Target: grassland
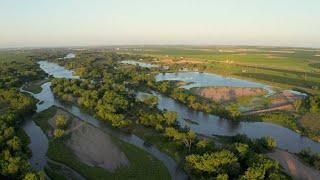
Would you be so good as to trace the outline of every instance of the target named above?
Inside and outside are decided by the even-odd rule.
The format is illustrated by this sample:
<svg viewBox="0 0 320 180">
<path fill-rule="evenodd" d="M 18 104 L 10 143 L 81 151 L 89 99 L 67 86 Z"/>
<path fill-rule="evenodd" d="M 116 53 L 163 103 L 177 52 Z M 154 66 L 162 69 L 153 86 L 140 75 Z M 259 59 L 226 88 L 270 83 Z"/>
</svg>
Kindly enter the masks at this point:
<svg viewBox="0 0 320 180">
<path fill-rule="evenodd" d="M 36 94 L 40 93 L 42 90 L 41 85 L 48 81 L 49 80 L 39 80 L 37 81 L 33 81 L 28 83 L 23 86 L 24 91 L 25 90 L 33 93 Z"/>
<path fill-rule="evenodd" d="M 75 170 L 83 176 L 89 179 L 104 179 L 108 176 L 108 179 L 170 179 L 170 176 L 165 166 L 158 160 L 148 153 L 134 146 L 124 142 L 120 140 L 115 137 L 113 137 L 114 142 L 116 142 L 120 148 L 125 154 L 128 158 L 131 164 L 128 166 L 118 168 L 115 172 L 110 172 L 102 168 L 89 166 L 80 162 L 71 150 L 64 145 L 64 140 L 55 139 L 49 138 L 49 148 L 47 154 L 48 157 L 53 160 L 64 164 L 70 167 Z M 48 123 L 48 119 L 54 115 L 57 110 L 58 109 L 54 107 L 49 108 L 49 109 L 37 114 L 34 118 L 34 121 L 41 127 L 44 132 L 48 131 L 51 127 Z M 57 173 L 52 175 L 57 176 Z"/>
<path fill-rule="evenodd" d="M 320 49 L 263 47 L 231 46 L 145 46 L 143 47 L 124 47 L 117 51 L 121 53 L 137 54 L 155 57 L 153 63 L 157 63 L 178 66 L 178 68 L 187 67 L 191 70 L 196 68 L 201 71 L 210 72 L 230 76 L 238 77 L 265 83 L 279 87 L 286 88 L 298 88 L 304 91 L 317 94 L 319 93 L 320 85 L 320 71 L 319 67 L 320 59 Z"/>
<path fill-rule="evenodd" d="M 138 126 L 134 129 L 134 134 L 143 139 L 147 142 L 150 143 L 155 146 L 160 150 L 163 152 L 164 152 L 171 156 L 177 163 L 181 163 L 182 159 L 184 156 L 185 155 L 181 153 L 181 149 L 177 144 L 173 143 L 168 143 L 168 139 L 161 134 L 154 131 L 154 129 Z"/>
</svg>

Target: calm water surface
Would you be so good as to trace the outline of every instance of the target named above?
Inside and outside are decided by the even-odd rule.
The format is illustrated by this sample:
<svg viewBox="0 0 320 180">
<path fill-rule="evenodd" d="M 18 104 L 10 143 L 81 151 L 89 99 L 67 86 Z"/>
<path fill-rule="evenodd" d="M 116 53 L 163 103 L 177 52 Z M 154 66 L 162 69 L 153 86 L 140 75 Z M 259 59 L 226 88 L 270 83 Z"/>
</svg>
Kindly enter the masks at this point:
<svg viewBox="0 0 320 180">
<path fill-rule="evenodd" d="M 134 135 L 130 134 L 126 134 L 110 128 L 107 124 L 93 117 L 85 112 L 81 111 L 78 107 L 71 105 L 67 105 L 60 102 L 54 96 L 50 87 L 52 82 L 47 82 L 41 86 L 42 88 L 42 92 L 38 94 L 33 94 L 29 92 L 31 94 L 42 103 L 37 103 L 37 112 L 40 112 L 54 105 L 63 109 L 78 117 L 82 120 L 87 122 L 96 127 L 103 130 L 108 133 L 113 135 L 124 141 L 142 149 L 148 152 L 161 161 L 167 168 L 173 179 L 187 179 L 186 174 L 180 169 L 176 163 L 171 157 L 152 146 L 148 147 L 144 145 L 144 140 Z M 43 169 L 46 163 L 46 154 L 48 147 L 48 140 L 46 136 L 38 126 L 32 121 L 27 121 L 28 123 L 23 126 L 31 140 L 30 148 L 33 154 L 33 159 L 37 159 L 37 163 L 34 165 L 41 164 L 41 167 L 34 166 L 34 168 Z M 50 70 L 50 68 L 45 67 L 47 74 L 53 75 L 57 77 L 61 77 L 66 74 L 69 75 L 65 78 L 71 77 L 75 78 L 79 78 L 72 75 L 70 77 L 70 72 L 64 72 L 69 71 L 63 68 L 59 68 L 61 72 L 54 70 Z M 51 67 L 56 65 L 52 65 L 52 63 L 42 62 L 43 67 L 47 65 Z"/>
<path fill-rule="evenodd" d="M 188 83 L 188 84 L 181 87 L 188 89 L 195 87 L 211 87 L 209 86 L 223 87 L 227 86 L 228 87 L 241 87 L 260 88 L 264 89 L 269 93 L 267 94 L 272 94 L 273 92 L 272 88 L 270 86 L 260 83 L 253 82 L 239 79 L 235 78 L 226 77 L 214 74 L 209 73 L 191 72 L 179 72 L 175 73 L 161 73 L 156 76 L 156 81 L 172 80 L 181 81 Z"/>
</svg>

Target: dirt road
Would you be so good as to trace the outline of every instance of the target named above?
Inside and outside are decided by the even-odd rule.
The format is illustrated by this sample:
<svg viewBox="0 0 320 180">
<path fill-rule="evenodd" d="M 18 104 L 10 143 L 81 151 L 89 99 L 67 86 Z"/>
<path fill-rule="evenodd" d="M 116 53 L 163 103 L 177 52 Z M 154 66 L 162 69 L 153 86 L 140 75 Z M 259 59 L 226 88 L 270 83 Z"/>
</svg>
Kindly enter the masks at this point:
<svg viewBox="0 0 320 180">
<path fill-rule="evenodd" d="M 294 108 L 292 104 L 291 103 L 289 104 L 282 105 L 275 107 L 269 108 L 258 110 L 248 111 L 243 113 L 243 115 L 250 115 L 262 113 L 275 111 L 280 110 L 292 110 Z"/>
</svg>

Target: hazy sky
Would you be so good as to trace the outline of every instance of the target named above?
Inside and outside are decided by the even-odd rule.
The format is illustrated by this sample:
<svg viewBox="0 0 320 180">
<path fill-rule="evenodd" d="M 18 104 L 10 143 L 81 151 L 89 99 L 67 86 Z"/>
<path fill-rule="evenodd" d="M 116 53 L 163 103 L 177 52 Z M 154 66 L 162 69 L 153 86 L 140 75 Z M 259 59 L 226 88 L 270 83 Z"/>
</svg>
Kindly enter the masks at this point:
<svg viewBox="0 0 320 180">
<path fill-rule="evenodd" d="M 85 45 L 155 44 L 226 44 L 294 46 L 320 47 L 320 0 L 0 0 L 0 47 L 54 46 Z"/>
</svg>

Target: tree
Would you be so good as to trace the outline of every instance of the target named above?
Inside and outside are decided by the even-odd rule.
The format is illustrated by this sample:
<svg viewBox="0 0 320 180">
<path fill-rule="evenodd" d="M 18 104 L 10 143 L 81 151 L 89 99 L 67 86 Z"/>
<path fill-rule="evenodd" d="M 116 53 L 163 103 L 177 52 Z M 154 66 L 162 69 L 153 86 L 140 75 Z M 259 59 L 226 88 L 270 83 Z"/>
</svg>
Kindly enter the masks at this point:
<svg viewBox="0 0 320 180">
<path fill-rule="evenodd" d="M 176 112 L 172 112 L 168 111 L 170 112 L 165 112 L 163 115 L 167 125 L 169 125 L 169 126 L 174 124 L 176 121 L 178 116 Z"/>
<path fill-rule="evenodd" d="M 318 111 L 318 104 L 315 98 L 311 98 L 310 103 L 310 112 L 313 113 L 317 113 Z"/>
<path fill-rule="evenodd" d="M 294 101 L 294 106 L 296 111 L 299 111 L 300 110 L 303 103 L 302 100 L 299 99 L 299 100 Z"/>
<path fill-rule="evenodd" d="M 43 173 L 42 171 L 37 173 L 31 172 L 27 173 L 24 178 L 23 180 L 43 180 L 47 179 L 45 177 L 44 171 Z"/>
<path fill-rule="evenodd" d="M 275 161 L 270 159 L 264 155 L 262 154 L 253 154 L 250 158 L 248 162 L 248 166 L 249 166 L 245 173 L 240 179 L 244 180 L 259 179 L 270 179 L 269 176 L 270 174 L 271 176 L 271 173 L 274 178 L 275 174 L 281 174 L 279 164 Z"/>
<path fill-rule="evenodd" d="M 269 137 L 265 137 L 261 138 L 261 142 L 263 147 L 268 150 L 269 150 L 269 151 L 274 149 L 275 147 L 276 149 L 277 143 L 273 138 L 272 138 L 268 136 Z"/>
<path fill-rule="evenodd" d="M 235 148 L 237 152 L 241 158 L 246 158 L 244 157 L 248 154 L 249 150 L 249 146 L 247 144 L 239 143 L 235 143 Z"/>
<path fill-rule="evenodd" d="M 181 132 L 172 127 L 167 127 L 165 130 L 165 136 L 166 136 L 173 139 L 175 141 L 179 143 L 183 143 L 188 149 L 190 151 L 192 145 L 196 138 L 196 134 L 192 131 L 190 129 L 187 133 Z"/>
<path fill-rule="evenodd" d="M 235 120 L 239 118 L 241 115 L 241 114 L 238 109 L 238 106 L 235 104 L 231 104 L 233 105 L 229 106 L 228 110 L 231 118 Z"/>
<path fill-rule="evenodd" d="M 65 131 L 61 129 L 55 129 L 54 133 L 54 137 L 57 138 L 61 138 L 63 135 L 64 137 Z"/>
<path fill-rule="evenodd" d="M 189 152 L 190 150 L 192 145 L 196 138 L 196 134 L 192 131 L 191 130 L 186 133 L 183 133 L 182 135 L 182 139 L 185 145 L 188 149 Z"/>
<path fill-rule="evenodd" d="M 143 102 L 148 105 L 152 107 L 155 107 L 158 103 L 158 97 L 156 96 L 149 95 L 145 95 L 143 98 Z"/>
<path fill-rule="evenodd" d="M 222 150 L 216 152 L 210 153 L 206 153 L 202 155 L 190 155 L 186 157 L 186 161 L 187 167 L 195 172 L 206 173 L 210 175 L 215 174 L 222 174 L 227 172 L 227 167 L 232 165 L 236 163 L 237 161 L 237 157 L 231 152 L 227 150 Z"/>
<path fill-rule="evenodd" d="M 228 180 L 229 178 L 228 174 L 219 174 L 216 179 L 217 180 Z"/>
<path fill-rule="evenodd" d="M 67 126 L 68 122 L 65 116 L 61 115 L 58 115 L 55 120 L 55 123 L 58 128 L 65 128 Z"/>
<path fill-rule="evenodd" d="M 21 144 L 20 139 L 16 136 L 13 137 L 13 138 L 7 141 L 7 144 L 12 150 L 17 151 L 21 149 Z"/>
</svg>

